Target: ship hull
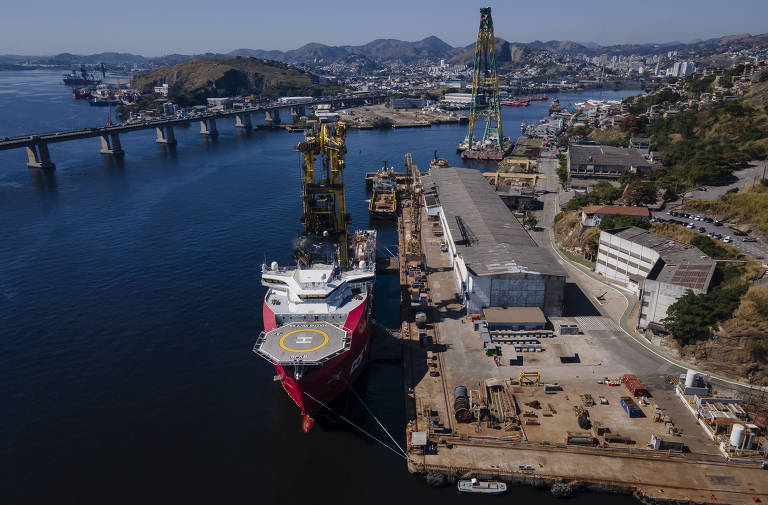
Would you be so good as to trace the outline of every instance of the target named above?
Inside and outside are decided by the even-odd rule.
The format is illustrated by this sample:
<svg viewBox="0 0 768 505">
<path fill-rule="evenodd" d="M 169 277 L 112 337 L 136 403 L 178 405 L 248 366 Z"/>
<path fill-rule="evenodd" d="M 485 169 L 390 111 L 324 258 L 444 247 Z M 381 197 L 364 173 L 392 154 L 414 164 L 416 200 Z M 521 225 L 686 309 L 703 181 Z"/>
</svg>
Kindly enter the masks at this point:
<svg viewBox="0 0 768 505">
<path fill-rule="evenodd" d="M 275 369 L 286 392 L 304 415 L 311 415 L 345 391 L 359 376 L 365 368 L 370 350 L 370 317 L 372 298 L 369 294 L 364 302 L 350 312 L 344 326 L 353 330 L 349 350 L 318 367 L 307 370 L 299 379 L 295 378 L 293 367 L 274 364 Z M 276 328 L 275 315 L 265 302 L 263 307 L 265 332 Z"/>
</svg>

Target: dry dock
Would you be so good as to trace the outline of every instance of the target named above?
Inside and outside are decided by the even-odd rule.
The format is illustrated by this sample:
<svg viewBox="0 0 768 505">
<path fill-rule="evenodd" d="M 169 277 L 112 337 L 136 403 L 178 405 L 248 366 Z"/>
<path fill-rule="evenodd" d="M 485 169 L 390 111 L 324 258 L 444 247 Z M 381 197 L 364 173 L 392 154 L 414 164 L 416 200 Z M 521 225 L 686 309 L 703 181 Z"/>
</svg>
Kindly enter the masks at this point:
<svg viewBox="0 0 768 505">
<path fill-rule="evenodd" d="M 611 319 L 598 315 L 549 318 L 547 330 L 527 336 L 504 337 L 504 332 L 490 332 L 493 344 L 484 349 L 484 339 L 464 310 L 450 258 L 442 243 L 446 238 L 436 221 L 427 217 L 420 192 L 412 191 L 402 202 L 398 220 L 401 293 L 401 328 L 406 400 L 409 471 L 421 474 L 434 483 L 449 483 L 462 476 L 492 477 L 512 483 L 550 486 L 562 494 L 580 488 L 632 493 L 645 502 L 746 503 L 768 500 L 768 472 L 755 463 L 728 463 L 677 397 L 665 378 L 673 369 L 660 369 L 627 352 L 621 339 L 628 339 Z M 455 386 L 465 386 L 475 414 L 469 422 L 458 422 L 453 406 Z M 647 400 L 635 397 L 621 381 L 624 374 L 637 374 L 650 391 Z M 656 451 L 648 446 L 652 436 L 663 438 L 670 448 Z M 575 335 L 559 330 L 570 325 L 579 328 Z M 590 426 L 585 429 L 578 418 L 585 412 Z"/>
</svg>

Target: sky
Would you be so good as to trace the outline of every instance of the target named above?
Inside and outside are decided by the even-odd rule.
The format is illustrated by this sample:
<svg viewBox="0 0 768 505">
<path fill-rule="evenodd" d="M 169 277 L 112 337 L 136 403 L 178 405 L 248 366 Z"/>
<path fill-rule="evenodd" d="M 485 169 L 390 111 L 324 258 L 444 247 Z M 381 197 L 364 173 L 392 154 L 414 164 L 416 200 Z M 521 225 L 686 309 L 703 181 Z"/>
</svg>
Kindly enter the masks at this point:
<svg viewBox="0 0 768 505">
<path fill-rule="evenodd" d="M 289 50 L 313 42 L 335 45 L 359 45 L 378 38 L 393 38 L 412 41 L 434 35 L 455 46 L 473 44 L 479 20 L 479 6 L 491 5 L 496 36 L 515 42 L 529 42 L 535 40 L 570 40 L 603 44 L 668 42 L 704 39 L 739 33 L 768 33 L 768 0 L 649 0 L 641 1 L 613 0 L 479 1 L 469 0 L 340 0 L 291 1 L 231 0 L 224 2 L 192 0 L 132 0 L 127 2 L 40 0 L 3 2 L 0 12 L 0 54 L 46 55 L 66 52 L 85 54 L 107 51 L 125 52 L 154 56 L 175 53 L 227 52 L 239 48 Z"/>
</svg>

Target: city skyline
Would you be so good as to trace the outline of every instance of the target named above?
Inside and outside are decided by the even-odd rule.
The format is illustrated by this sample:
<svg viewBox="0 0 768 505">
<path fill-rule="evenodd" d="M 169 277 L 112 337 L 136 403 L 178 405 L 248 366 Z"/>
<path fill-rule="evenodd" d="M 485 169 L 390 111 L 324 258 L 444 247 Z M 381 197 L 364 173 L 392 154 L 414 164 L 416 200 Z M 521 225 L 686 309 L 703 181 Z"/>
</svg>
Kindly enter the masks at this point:
<svg viewBox="0 0 768 505">
<path fill-rule="evenodd" d="M 88 54 L 109 51 L 139 54 L 150 57 L 175 53 L 198 54 L 208 52 L 223 53 L 242 48 L 286 51 L 311 43 L 331 45 L 358 45 L 382 38 L 416 41 L 433 35 L 453 46 L 473 44 L 479 7 L 488 4 L 493 8 L 496 35 L 511 42 L 524 42 L 558 40 L 600 45 L 687 42 L 743 33 L 758 34 L 768 32 L 762 20 L 768 18 L 768 5 L 742 0 L 731 1 L 725 11 L 720 3 L 710 0 L 673 2 L 650 1 L 641 9 L 627 2 L 628 9 L 605 0 L 597 0 L 578 5 L 566 0 L 554 0 L 545 7 L 530 3 L 518 5 L 502 2 L 443 2 L 429 1 L 416 4 L 393 0 L 384 9 L 347 1 L 337 2 L 334 7 L 301 1 L 292 4 L 293 17 L 287 20 L 282 5 L 256 5 L 237 0 L 224 9 L 212 9 L 171 0 L 158 4 L 145 0 L 134 2 L 131 10 L 120 11 L 119 17 L 99 3 L 88 0 L 74 4 L 60 4 L 51 0 L 42 0 L 27 4 L 15 4 L 4 7 L 5 14 L 0 21 L 0 54 L 43 55 L 62 53 Z"/>
</svg>

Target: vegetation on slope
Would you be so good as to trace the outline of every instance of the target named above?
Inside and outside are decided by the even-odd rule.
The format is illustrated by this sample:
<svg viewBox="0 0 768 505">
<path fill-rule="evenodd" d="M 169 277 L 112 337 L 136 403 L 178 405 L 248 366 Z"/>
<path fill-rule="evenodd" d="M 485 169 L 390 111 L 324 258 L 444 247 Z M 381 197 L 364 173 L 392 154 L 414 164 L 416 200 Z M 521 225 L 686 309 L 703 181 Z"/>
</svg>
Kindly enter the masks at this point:
<svg viewBox="0 0 768 505">
<path fill-rule="evenodd" d="M 169 87 L 169 99 L 183 106 L 203 104 L 207 98 L 240 95 L 251 95 L 258 99 L 264 99 L 295 95 L 306 96 L 319 96 L 325 94 L 332 94 L 342 90 L 339 86 L 318 84 L 318 78 L 312 74 L 280 62 L 245 57 L 223 58 L 202 57 L 171 66 L 151 70 L 133 77 L 133 88 L 147 93 L 152 92 L 153 87 L 167 83 Z"/>
<path fill-rule="evenodd" d="M 768 116 L 765 111 L 759 110 L 741 101 L 731 101 L 698 110 L 688 110 L 668 118 L 654 121 L 649 128 L 653 145 L 660 153 L 665 168 L 656 176 L 663 187 L 679 189 L 679 181 L 687 186 L 725 181 L 729 178 L 734 170 L 745 167 L 748 161 L 765 158 L 768 145 Z"/>
<path fill-rule="evenodd" d="M 734 248 L 723 244 L 693 231 L 670 223 L 653 223 L 650 231 L 694 246 L 712 258 L 732 261 L 718 262 L 712 281 L 713 288 L 709 293 L 697 295 L 690 291 L 674 303 L 668 310 L 665 326 L 673 335 L 680 345 L 686 345 L 709 339 L 722 323 L 739 317 L 737 309 L 745 302 L 743 298 L 750 288 L 749 281 L 758 276 L 761 270 L 760 262 L 751 259 L 747 260 L 744 255 Z M 742 312 L 748 314 L 751 308 L 745 307 Z"/>
<path fill-rule="evenodd" d="M 699 199 L 689 200 L 685 205 L 715 217 L 720 220 L 725 220 L 737 223 L 749 223 L 754 225 L 757 230 L 763 233 L 768 233 L 768 180 L 764 179 L 760 183 L 747 186 L 744 191 L 727 193 L 716 200 L 703 200 Z"/>
</svg>

